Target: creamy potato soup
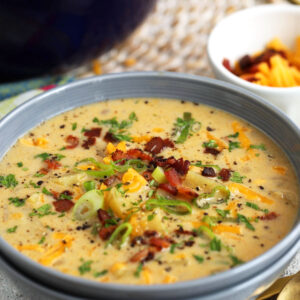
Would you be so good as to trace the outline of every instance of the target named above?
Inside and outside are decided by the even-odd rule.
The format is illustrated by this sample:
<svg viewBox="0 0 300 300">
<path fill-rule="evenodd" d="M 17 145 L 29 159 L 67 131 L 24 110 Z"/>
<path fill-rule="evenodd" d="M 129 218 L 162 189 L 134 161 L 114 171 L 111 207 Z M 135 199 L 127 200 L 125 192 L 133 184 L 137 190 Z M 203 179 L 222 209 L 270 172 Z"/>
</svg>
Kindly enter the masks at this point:
<svg viewBox="0 0 300 300">
<path fill-rule="evenodd" d="M 170 283 L 198 278 L 227 270 L 250 260 L 271 248 L 287 234 L 293 225 L 298 207 L 298 186 L 293 170 L 282 151 L 267 137 L 252 126 L 238 118 L 214 108 L 183 101 L 159 99 L 128 99 L 95 103 L 64 113 L 43 123 L 18 140 L 0 163 L 0 235 L 20 252 L 41 264 L 65 273 L 103 282 L 134 284 L 151 284 Z"/>
</svg>

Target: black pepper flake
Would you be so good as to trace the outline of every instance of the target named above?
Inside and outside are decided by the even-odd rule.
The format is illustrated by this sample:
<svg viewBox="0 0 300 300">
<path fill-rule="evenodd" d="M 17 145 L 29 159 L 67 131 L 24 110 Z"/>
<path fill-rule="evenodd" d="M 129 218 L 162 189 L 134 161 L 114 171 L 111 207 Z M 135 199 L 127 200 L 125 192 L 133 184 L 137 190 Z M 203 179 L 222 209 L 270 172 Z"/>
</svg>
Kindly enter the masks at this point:
<svg viewBox="0 0 300 300">
<path fill-rule="evenodd" d="M 143 102 L 146 104 L 148 104 L 150 102 L 146 100 L 146 101 Z"/>
<path fill-rule="evenodd" d="M 216 130 L 208 126 L 206 128 L 207 131 L 213 131 Z"/>
<path fill-rule="evenodd" d="M 37 182 L 38 185 L 42 185 L 43 183 L 43 181 L 41 180 Z"/>
<path fill-rule="evenodd" d="M 263 242 L 262 244 L 260 244 L 261 247 L 265 247 L 264 246 Z"/>
<path fill-rule="evenodd" d="M 170 267 L 166 267 L 165 270 L 167 272 L 169 272 L 173 269 Z"/>
<path fill-rule="evenodd" d="M 263 190 L 264 190 L 264 187 L 263 186 L 259 186 L 260 189 Z"/>
<path fill-rule="evenodd" d="M 183 100 L 182 99 L 181 104 L 185 104 L 185 101 Z"/>
<path fill-rule="evenodd" d="M 64 123 L 63 125 L 60 125 L 61 130 L 62 129 L 65 128 L 65 127 Z"/>
</svg>

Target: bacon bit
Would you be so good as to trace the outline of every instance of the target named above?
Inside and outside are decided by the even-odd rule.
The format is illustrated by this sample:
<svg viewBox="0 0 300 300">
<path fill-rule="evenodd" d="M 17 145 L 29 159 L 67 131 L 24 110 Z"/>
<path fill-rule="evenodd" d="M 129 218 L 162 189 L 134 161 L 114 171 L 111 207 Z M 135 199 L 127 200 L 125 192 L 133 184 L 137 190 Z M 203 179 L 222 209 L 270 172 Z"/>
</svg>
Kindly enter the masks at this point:
<svg viewBox="0 0 300 300">
<path fill-rule="evenodd" d="M 115 143 L 119 142 L 119 141 L 111 132 L 107 132 L 104 137 L 104 142 L 105 140 L 108 144 L 108 142 Z"/>
<path fill-rule="evenodd" d="M 102 227 L 99 232 L 99 235 L 102 240 L 107 240 L 112 234 L 116 228 L 117 226 L 115 225 L 111 225 L 113 226 L 106 227 Z"/>
<path fill-rule="evenodd" d="M 48 169 L 57 169 L 62 166 L 61 165 L 58 161 L 52 159 L 48 160 L 50 159 L 44 161 L 47 165 Z"/>
<path fill-rule="evenodd" d="M 215 177 L 216 175 L 215 170 L 211 167 L 204 167 L 203 171 L 202 172 L 202 176 L 211 177 Z"/>
<path fill-rule="evenodd" d="M 157 236 L 158 235 L 157 231 L 153 230 L 147 230 L 144 232 L 144 236 L 149 238 L 150 237 Z"/>
<path fill-rule="evenodd" d="M 67 136 L 65 140 L 69 145 L 66 146 L 66 149 L 73 149 L 78 146 L 79 142 L 79 139 L 77 137 L 70 135 L 68 136 Z"/>
<path fill-rule="evenodd" d="M 177 172 L 174 168 L 170 168 L 172 169 L 167 170 L 164 172 L 167 179 L 171 186 L 176 187 L 180 185 L 181 185 L 181 178 L 180 178 L 178 173 Z"/>
<path fill-rule="evenodd" d="M 128 150 L 126 154 L 127 154 L 127 159 L 139 159 L 148 161 L 152 161 L 154 159 L 151 156 L 143 152 L 142 150 L 138 149 L 131 149 L 129 150 Z"/>
<path fill-rule="evenodd" d="M 145 245 L 147 244 L 145 240 L 142 236 L 137 236 L 133 238 L 130 245 L 132 246 L 130 247 L 133 247 L 138 244 L 139 245 Z"/>
<path fill-rule="evenodd" d="M 188 235 L 197 236 L 197 233 L 192 231 L 184 230 L 181 226 L 179 229 L 175 230 L 175 233 L 184 235 Z"/>
<path fill-rule="evenodd" d="M 159 185 L 158 188 L 162 189 L 171 194 L 175 196 L 176 194 L 177 196 L 178 192 L 177 188 L 172 186 L 171 184 L 167 183 L 163 183 Z"/>
<path fill-rule="evenodd" d="M 103 181 L 103 182 L 106 186 L 110 186 L 111 185 L 116 181 L 117 177 L 114 175 L 112 176 L 111 176 Z"/>
<path fill-rule="evenodd" d="M 152 176 L 152 172 L 150 171 L 144 171 L 142 174 L 142 175 L 147 181 L 151 181 L 153 179 Z"/>
<path fill-rule="evenodd" d="M 58 200 L 59 198 L 59 193 L 55 191 L 51 190 L 51 193 L 54 199 Z"/>
<path fill-rule="evenodd" d="M 45 168 L 41 168 L 38 172 L 38 173 L 46 175 L 48 174 L 49 170 Z"/>
<path fill-rule="evenodd" d="M 239 62 L 239 68 L 240 66 L 241 70 L 245 70 L 249 68 L 249 66 L 250 68 L 253 62 L 251 56 L 247 55 L 245 55 L 239 60 L 238 64 Z"/>
<path fill-rule="evenodd" d="M 204 153 L 208 153 L 216 156 L 220 153 L 220 151 L 214 148 L 206 147 L 204 151 Z"/>
<path fill-rule="evenodd" d="M 104 227 L 105 223 L 105 221 L 109 219 L 110 219 L 110 217 L 107 211 L 103 210 L 104 209 L 99 209 L 97 212 L 98 218 L 101 223 Z"/>
<path fill-rule="evenodd" d="M 154 251 L 149 251 L 151 250 L 150 248 L 147 256 L 145 259 L 144 258 L 142 262 L 146 262 L 152 260 L 154 258 L 155 254 L 155 252 L 157 252 L 156 248 Z M 152 246 L 151 248 L 153 248 Z"/>
<path fill-rule="evenodd" d="M 228 59 L 224 58 L 222 63 L 225 68 L 229 71 L 233 73 L 234 73 L 234 72 L 230 65 L 230 61 Z"/>
<path fill-rule="evenodd" d="M 172 148 L 174 147 L 174 143 L 171 140 L 167 139 L 163 139 L 160 137 L 153 137 L 145 146 L 145 151 L 147 151 L 154 155 L 155 155 L 161 152 L 161 151 L 164 147 L 168 147 Z"/>
<path fill-rule="evenodd" d="M 183 160 L 183 158 L 179 158 L 181 159 L 176 160 L 174 164 L 173 163 L 173 167 L 180 175 L 184 175 L 187 174 L 188 170 L 189 170 L 190 162 L 187 160 Z"/>
<path fill-rule="evenodd" d="M 100 137 L 100 136 L 102 129 L 103 128 L 93 128 L 84 132 L 84 136 L 89 137 Z"/>
<path fill-rule="evenodd" d="M 58 200 L 54 202 L 53 203 L 54 206 L 56 211 L 59 212 L 66 212 L 70 210 L 74 205 L 74 203 L 72 201 L 65 199 L 61 200 Z"/>
<path fill-rule="evenodd" d="M 170 242 L 166 239 L 168 238 L 164 238 L 152 237 L 149 241 L 149 243 L 150 245 L 155 247 L 159 249 L 160 251 L 163 248 L 168 248 L 170 246 Z"/>
<path fill-rule="evenodd" d="M 192 200 L 198 197 L 198 193 L 197 193 L 192 189 L 188 187 L 180 186 L 177 187 L 178 193 L 179 195 L 189 200 Z"/>
<path fill-rule="evenodd" d="M 279 215 L 275 212 L 269 212 L 269 213 L 259 217 L 260 220 L 271 220 L 276 219 Z"/>
<path fill-rule="evenodd" d="M 122 151 L 117 149 L 116 151 L 112 153 L 112 160 L 114 161 L 118 161 L 124 159 L 128 158 L 127 157 L 126 153 Z"/>
<path fill-rule="evenodd" d="M 140 251 L 133 255 L 130 259 L 131 262 L 139 262 L 147 258 L 147 257 L 149 253 L 149 249 L 144 249 Z"/>
<path fill-rule="evenodd" d="M 88 137 L 88 139 L 83 142 L 82 147 L 85 149 L 89 149 L 90 147 L 91 146 L 95 144 L 96 142 L 96 138 L 94 137 Z"/>
<path fill-rule="evenodd" d="M 173 157 L 166 158 L 160 157 L 155 157 L 153 163 L 155 166 L 159 166 L 165 168 L 173 167 L 180 175 L 185 175 L 188 171 L 190 163 L 188 160 L 183 160 L 183 158 L 181 158 L 177 160 Z"/>
<path fill-rule="evenodd" d="M 224 181 L 228 181 L 231 175 L 231 173 L 230 169 L 228 169 L 222 168 L 220 172 L 219 171 L 218 176 L 220 176 L 223 182 Z"/>
</svg>

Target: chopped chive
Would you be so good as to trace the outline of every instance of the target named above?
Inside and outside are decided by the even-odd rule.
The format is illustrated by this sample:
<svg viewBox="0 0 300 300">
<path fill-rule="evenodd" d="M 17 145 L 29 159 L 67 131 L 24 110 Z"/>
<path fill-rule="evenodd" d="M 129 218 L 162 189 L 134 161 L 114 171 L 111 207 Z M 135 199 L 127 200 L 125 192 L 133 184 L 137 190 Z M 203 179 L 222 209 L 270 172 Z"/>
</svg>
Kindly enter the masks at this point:
<svg viewBox="0 0 300 300">
<path fill-rule="evenodd" d="M 135 278 L 136 277 L 140 277 L 140 274 L 143 268 L 143 264 L 141 263 L 140 262 L 135 272 L 134 273 Z"/>
<path fill-rule="evenodd" d="M 8 233 L 15 233 L 18 227 L 17 225 L 11 228 L 9 228 L 5 231 Z"/>
<path fill-rule="evenodd" d="M 18 162 L 17 165 L 19 168 L 23 167 L 23 162 Z"/>
<path fill-rule="evenodd" d="M 193 255 L 193 256 L 197 261 L 199 263 L 203 263 L 204 259 L 202 256 L 197 255 Z"/>
<path fill-rule="evenodd" d="M 76 122 L 72 124 L 72 129 L 73 131 L 76 130 L 77 126 L 77 123 Z"/>
</svg>

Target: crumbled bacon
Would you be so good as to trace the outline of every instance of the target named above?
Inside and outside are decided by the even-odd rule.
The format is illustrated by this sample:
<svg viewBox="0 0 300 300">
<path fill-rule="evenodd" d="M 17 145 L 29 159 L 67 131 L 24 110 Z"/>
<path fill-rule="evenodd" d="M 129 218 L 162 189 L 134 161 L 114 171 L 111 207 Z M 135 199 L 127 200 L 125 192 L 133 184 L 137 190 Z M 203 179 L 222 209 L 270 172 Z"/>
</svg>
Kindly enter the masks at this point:
<svg viewBox="0 0 300 300">
<path fill-rule="evenodd" d="M 118 176 L 112 175 L 114 176 L 111 176 L 104 180 L 103 182 L 106 186 L 110 186 L 111 185 L 116 181 L 117 177 Z"/>
<path fill-rule="evenodd" d="M 120 141 L 110 132 L 107 132 L 104 137 L 104 141 L 108 142 L 107 143 L 111 142 L 112 143 L 116 143 Z"/>
<path fill-rule="evenodd" d="M 279 215 L 275 212 L 269 212 L 269 213 L 259 217 L 260 220 L 271 220 L 276 219 Z"/>
<path fill-rule="evenodd" d="M 63 199 L 62 200 L 58 200 L 54 202 L 53 203 L 54 206 L 56 211 L 59 212 L 66 212 L 70 210 L 74 205 L 74 204 L 71 200 Z"/>
<path fill-rule="evenodd" d="M 37 172 L 44 175 L 47 175 L 49 171 L 49 170 L 45 168 L 42 168 Z"/>
<path fill-rule="evenodd" d="M 107 211 L 103 210 L 104 209 L 99 209 L 97 212 L 98 218 L 102 225 L 104 226 L 106 221 L 106 220 L 110 219 L 110 217 Z"/>
<path fill-rule="evenodd" d="M 174 164 L 172 165 L 175 170 L 180 174 L 183 175 L 187 174 L 188 170 L 189 170 L 190 162 L 187 160 L 183 160 L 183 158 L 179 158 L 181 159 L 176 160 Z"/>
<path fill-rule="evenodd" d="M 152 172 L 150 171 L 144 171 L 142 174 L 142 175 L 147 181 L 151 181 L 153 179 L 152 176 Z"/>
<path fill-rule="evenodd" d="M 198 197 L 198 193 L 196 192 L 192 189 L 188 187 L 180 186 L 177 187 L 178 193 L 179 195 L 189 200 L 192 200 Z"/>
<path fill-rule="evenodd" d="M 202 171 L 202 176 L 211 177 L 215 177 L 216 175 L 215 170 L 211 167 L 204 167 L 204 169 Z"/>
<path fill-rule="evenodd" d="M 126 153 L 122 151 L 117 149 L 116 151 L 112 153 L 112 160 L 114 161 L 118 161 L 124 159 L 128 158 L 127 157 Z"/>
<path fill-rule="evenodd" d="M 83 142 L 82 147 L 85 149 L 89 149 L 90 147 L 91 146 L 95 144 L 96 142 L 96 138 L 94 137 L 88 137 L 88 139 L 84 141 Z"/>
<path fill-rule="evenodd" d="M 185 175 L 188 171 L 190 163 L 188 160 L 183 160 L 183 158 L 181 158 L 177 160 L 173 157 L 166 158 L 160 157 L 155 157 L 153 161 L 153 163 L 155 166 L 159 166 L 165 168 L 173 167 L 180 175 Z"/>
<path fill-rule="evenodd" d="M 192 231 L 185 230 L 181 227 L 178 229 L 174 231 L 178 234 L 187 235 L 197 236 L 197 233 L 196 233 Z"/>
<path fill-rule="evenodd" d="M 228 181 L 231 175 L 231 173 L 230 169 L 222 168 L 220 172 L 219 171 L 218 176 L 220 176 L 223 182 L 224 181 Z"/>
<path fill-rule="evenodd" d="M 152 237 L 151 239 L 150 237 L 149 243 L 150 245 L 155 247 L 159 249 L 160 251 L 163 248 L 168 248 L 170 245 L 170 243 L 167 238 Z"/>
<path fill-rule="evenodd" d="M 224 58 L 222 63 L 225 68 L 229 71 L 233 73 L 234 73 L 232 67 L 231 69 L 230 61 L 228 59 Z"/>
<path fill-rule="evenodd" d="M 100 137 L 100 136 L 102 129 L 103 128 L 93 128 L 84 132 L 84 136 L 89 137 Z"/>
<path fill-rule="evenodd" d="M 128 150 L 126 154 L 127 154 L 127 158 L 130 159 L 139 159 L 148 161 L 152 161 L 153 160 L 151 156 L 143 152 L 142 150 L 138 149 L 132 149 Z"/>
<path fill-rule="evenodd" d="M 44 161 L 47 164 L 47 168 L 50 169 L 57 169 L 62 166 L 61 165 L 58 161 L 57 161 L 53 159 L 48 159 Z"/>
<path fill-rule="evenodd" d="M 150 237 L 157 236 L 158 235 L 157 231 L 153 230 L 147 230 L 144 232 L 144 236 L 149 238 Z"/>
<path fill-rule="evenodd" d="M 65 140 L 68 144 L 66 147 L 66 149 L 73 149 L 79 145 L 79 138 L 71 135 L 68 135 Z"/>
<path fill-rule="evenodd" d="M 171 186 L 176 187 L 180 185 L 181 185 L 181 179 L 179 175 L 175 169 L 173 168 L 171 168 L 169 169 L 164 172 L 167 179 Z"/>
<path fill-rule="evenodd" d="M 144 249 L 140 251 L 133 255 L 130 259 L 131 262 L 139 262 L 147 258 L 147 257 L 149 253 L 149 249 Z"/>
<path fill-rule="evenodd" d="M 155 155 L 161 152 L 164 147 L 169 147 L 173 148 L 174 147 L 174 143 L 171 140 L 167 139 L 163 139 L 160 137 L 153 137 L 145 146 L 145 151 L 147 151 L 154 155 Z"/>
<path fill-rule="evenodd" d="M 167 183 L 163 183 L 159 185 L 158 188 L 162 189 L 171 194 L 175 196 L 179 193 L 178 192 L 177 188 L 172 186 L 171 184 Z"/>
<path fill-rule="evenodd" d="M 117 226 L 113 225 L 112 225 L 108 227 L 102 227 L 99 232 L 99 235 L 102 240 L 107 240 L 112 234 L 113 233 Z"/>
<path fill-rule="evenodd" d="M 220 153 L 220 151 L 214 148 L 206 147 L 204 151 L 204 153 L 207 153 L 212 154 L 216 156 Z"/>
</svg>

